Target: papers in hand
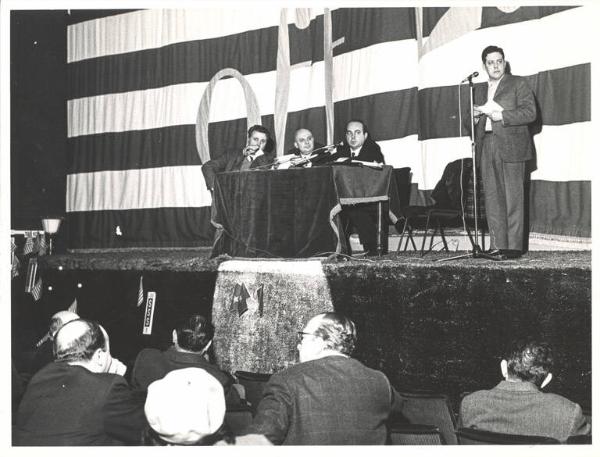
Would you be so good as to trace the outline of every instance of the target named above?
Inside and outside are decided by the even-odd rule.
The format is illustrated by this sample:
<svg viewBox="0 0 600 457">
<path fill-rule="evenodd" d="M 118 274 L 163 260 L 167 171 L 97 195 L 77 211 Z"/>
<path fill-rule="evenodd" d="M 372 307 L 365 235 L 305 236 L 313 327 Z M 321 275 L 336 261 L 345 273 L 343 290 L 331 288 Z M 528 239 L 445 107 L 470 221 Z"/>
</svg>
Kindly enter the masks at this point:
<svg viewBox="0 0 600 457">
<path fill-rule="evenodd" d="M 359 163 L 365 166 L 378 169 L 382 169 L 384 164 L 376 162 L 372 162 L 356 160 L 352 160 L 352 163 Z"/>
<path fill-rule="evenodd" d="M 503 111 L 503 107 L 493 100 L 489 100 L 489 101 L 484 104 L 485 105 L 477 106 L 476 109 L 478 110 L 482 113 L 488 116 L 493 112 L 501 112 Z"/>
</svg>

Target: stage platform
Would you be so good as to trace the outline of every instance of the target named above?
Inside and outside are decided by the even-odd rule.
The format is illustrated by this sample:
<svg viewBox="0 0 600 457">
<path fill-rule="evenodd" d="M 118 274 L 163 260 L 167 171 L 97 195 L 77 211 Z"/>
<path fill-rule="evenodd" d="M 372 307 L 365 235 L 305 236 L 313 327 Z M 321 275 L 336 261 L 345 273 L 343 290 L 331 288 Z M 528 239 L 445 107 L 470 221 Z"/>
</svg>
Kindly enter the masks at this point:
<svg viewBox="0 0 600 457">
<path fill-rule="evenodd" d="M 546 390 L 560 393 L 590 409 L 591 403 L 591 251 L 559 252 L 531 251 L 521 258 L 499 262 L 471 258 L 446 262 L 437 261 L 457 253 L 432 252 L 423 257 L 413 252 L 388 254 L 379 258 L 253 259 L 209 258 L 210 248 L 170 250 L 113 250 L 109 252 L 81 252 L 40 258 L 40 269 L 44 283 L 44 298 L 34 305 L 41 333 L 51 313 L 69 306 L 76 297 L 81 316 L 100 320 L 112 336 L 111 350 L 129 364 L 142 346 L 166 347 L 175 321 L 193 311 L 210 315 L 217 329 L 214 356 L 225 369 L 274 372 L 296 362 L 296 333 L 313 314 L 331 309 L 346 313 L 357 323 L 359 335 L 356 357 L 368 365 L 384 371 L 399 390 L 445 391 L 457 400 L 463 392 L 492 387 L 501 379 L 499 365 L 505 345 L 513 338 L 541 338 L 551 343 L 557 355 L 553 381 Z M 141 334 L 145 305 L 137 306 L 141 276 L 145 298 L 150 290 L 157 293 L 152 335 Z"/>
</svg>

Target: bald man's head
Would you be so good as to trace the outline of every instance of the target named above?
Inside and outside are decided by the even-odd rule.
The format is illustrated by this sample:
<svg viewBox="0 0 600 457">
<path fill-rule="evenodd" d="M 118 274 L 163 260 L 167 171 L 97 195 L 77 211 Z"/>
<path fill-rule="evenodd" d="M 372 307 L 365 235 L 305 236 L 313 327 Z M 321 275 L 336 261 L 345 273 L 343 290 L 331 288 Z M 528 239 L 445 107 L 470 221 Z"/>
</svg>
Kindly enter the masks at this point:
<svg viewBox="0 0 600 457">
<path fill-rule="evenodd" d="M 82 319 L 77 319 L 69 322 L 61 327 L 57 332 L 54 339 L 54 353 L 56 361 L 81 362 L 89 361 L 98 349 L 104 350 L 108 350 L 108 340 L 100 325 L 95 322 Z"/>
<path fill-rule="evenodd" d="M 51 319 L 48 332 L 50 337 L 54 337 L 57 331 L 64 325 L 69 322 L 79 318 L 78 314 L 67 310 L 63 311 L 60 311 L 54 314 Z"/>
</svg>

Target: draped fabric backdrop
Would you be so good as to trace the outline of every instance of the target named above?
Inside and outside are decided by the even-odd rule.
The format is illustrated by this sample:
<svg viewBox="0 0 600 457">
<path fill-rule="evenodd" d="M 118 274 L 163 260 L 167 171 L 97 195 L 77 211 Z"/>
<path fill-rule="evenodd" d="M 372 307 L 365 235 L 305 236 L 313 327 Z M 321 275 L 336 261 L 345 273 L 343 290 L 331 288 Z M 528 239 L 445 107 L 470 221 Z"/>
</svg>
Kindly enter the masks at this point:
<svg viewBox="0 0 600 457">
<path fill-rule="evenodd" d="M 592 162 L 591 87 L 592 33 L 596 25 L 588 7 L 551 7 L 369 8 L 286 10 L 274 6 L 172 10 L 142 10 L 78 21 L 75 14 L 68 28 L 68 68 L 69 80 L 68 125 L 69 163 L 66 203 L 72 248 L 197 246 L 211 244 L 210 199 L 201 171 L 202 162 L 243 146 L 248 125 L 260 114 L 263 124 L 276 134 L 278 155 L 292 146 L 294 130 L 302 126 L 310 128 L 321 144 L 342 140 L 347 119 L 360 118 L 366 122 L 373 138 L 381 145 L 387 163 L 397 167 L 411 166 L 413 173 L 412 203 L 426 203 L 447 162 L 470 155 L 470 140 L 461 125 L 460 111 L 468 101 L 467 86 L 458 84 L 466 75 L 479 70 L 478 84 L 486 81 L 480 58 L 481 50 L 490 43 L 503 47 L 514 74 L 526 76 L 536 95 L 540 113 L 538 125 L 533 126 L 537 155 L 536 168 L 532 175 L 529 222 L 531 231 L 572 236 L 591 236 L 591 166 Z M 222 69 L 224 77 L 210 81 Z"/>
</svg>

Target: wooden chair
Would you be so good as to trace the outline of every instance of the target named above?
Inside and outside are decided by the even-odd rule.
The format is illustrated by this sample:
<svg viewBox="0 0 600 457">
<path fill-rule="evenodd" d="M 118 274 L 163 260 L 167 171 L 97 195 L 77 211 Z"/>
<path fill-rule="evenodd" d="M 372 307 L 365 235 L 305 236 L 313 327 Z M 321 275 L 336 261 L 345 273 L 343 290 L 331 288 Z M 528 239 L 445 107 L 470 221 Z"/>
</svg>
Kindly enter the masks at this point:
<svg viewBox="0 0 600 457">
<path fill-rule="evenodd" d="M 258 404 L 262 398 L 264 387 L 271 376 L 271 374 L 265 373 L 257 373 L 242 371 L 236 371 L 234 374 L 240 384 L 244 387 L 246 395 L 246 400 L 249 404 L 253 415 L 255 415 Z"/>
<path fill-rule="evenodd" d="M 439 445 L 446 444 L 438 427 L 432 425 L 416 424 L 410 424 L 395 422 L 388 425 L 389 440 L 388 444 L 393 445 Z"/>
<path fill-rule="evenodd" d="M 425 424 L 434 426 L 438 428 L 445 444 L 457 444 L 455 432 L 456 423 L 449 397 L 444 394 L 424 392 L 399 392 L 404 399 L 402 413 L 405 419 L 411 424 Z"/>
<path fill-rule="evenodd" d="M 518 435 L 499 433 L 483 430 L 468 428 L 459 428 L 456 432 L 459 445 L 522 445 L 545 444 L 561 444 L 558 440 L 550 437 L 540 436 Z"/>
</svg>

